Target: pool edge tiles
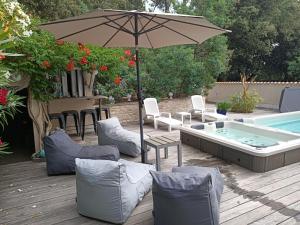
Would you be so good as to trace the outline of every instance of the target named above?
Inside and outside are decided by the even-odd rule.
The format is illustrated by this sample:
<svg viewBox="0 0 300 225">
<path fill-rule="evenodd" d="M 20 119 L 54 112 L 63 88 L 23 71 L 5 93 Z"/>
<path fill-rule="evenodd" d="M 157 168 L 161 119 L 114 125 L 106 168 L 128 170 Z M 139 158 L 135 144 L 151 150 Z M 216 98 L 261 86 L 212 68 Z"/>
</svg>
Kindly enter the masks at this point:
<svg viewBox="0 0 300 225">
<path fill-rule="evenodd" d="M 207 153 L 211 154 L 227 161 L 229 161 L 256 172 L 265 172 L 288 165 L 293 163 L 300 162 L 300 137 L 290 134 L 274 131 L 265 130 L 262 128 L 257 128 L 246 125 L 242 123 L 228 121 L 223 123 L 239 124 L 244 129 L 248 129 L 259 132 L 271 132 L 276 136 L 290 136 L 292 140 L 286 141 L 279 141 L 279 145 L 275 146 L 272 146 L 260 149 L 236 142 L 237 141 L 227 140 L 224 138 L 220 138 L 210 134 L 204 130 L 199 130 L 185 127 L 180 129 L 180 137 L 183 144 L 189 145 Z"/>
</svg>

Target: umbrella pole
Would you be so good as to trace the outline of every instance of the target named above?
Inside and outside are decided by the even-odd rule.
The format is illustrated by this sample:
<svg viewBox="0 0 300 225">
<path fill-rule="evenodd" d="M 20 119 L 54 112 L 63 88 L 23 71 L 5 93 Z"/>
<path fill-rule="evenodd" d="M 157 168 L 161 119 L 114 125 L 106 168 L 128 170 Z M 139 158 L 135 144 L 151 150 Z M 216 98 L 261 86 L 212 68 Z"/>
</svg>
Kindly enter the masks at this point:
<svg viewBox="0 0 300 225">
<path fill-rule="evenodd" d="M 138 16 L 139 15 L 135 14 L 135 35 L 134 33 L 135 41 L 135 47 L 136 63 L 136 67 L 137 85 L 138 93 L 137 93 L 139 108 L 139 118 L 140 132 L 141 150 L 141 159 L 142 163 L 146 163 L 146 160 L 144 146 L 144 140 L 143 127 L 142 108 L 143 106 L 142 101 L 143 101 L 141 93 L 141 81 L 140 77 L 139 58 L 139 51 L 138 44 L 139 46 L 138 39 L 139 41 L 138 26 Z"/>
</svg>

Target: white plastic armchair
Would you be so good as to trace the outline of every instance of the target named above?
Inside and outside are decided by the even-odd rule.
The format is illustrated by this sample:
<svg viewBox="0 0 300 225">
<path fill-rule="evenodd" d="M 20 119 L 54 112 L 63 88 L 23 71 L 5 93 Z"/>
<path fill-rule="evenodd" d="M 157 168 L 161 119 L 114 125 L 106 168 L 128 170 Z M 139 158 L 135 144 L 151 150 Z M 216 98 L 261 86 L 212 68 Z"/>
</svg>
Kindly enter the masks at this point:
<svg viewBox="0 0 300 225">
<path fill-rule="evenodd" d="M 145 98 L 144 101 L 145 114 L 147 118 L 153 119 L 154 123 L 154 128 L 157 129 L 158 123 L 159 122 L 163 123 L 168 125 L 168 130 L 171 131 L 171 127 L 174 126 L 180 126 L 182 123 L 180 121 L 176 120 L 171 117 L 171 113 L 167 112 L 159 112 L 157 101 L 155 98 Z"/>
<path fill-rule="evenodd" d="M 207 108 L 205 106 L 205 102 L 204 98 L 200 95 L 195 95 L 191 96 L 191 97 L 193 109 L 194 112 L 198 112 L 200 113 L 207 112 L 211 112 L 216 113 L 216 109 L 215 107 Z"/>
<path fill-rule="evenodd" d="M 207 117 L 218 121 L 223 121 L 228 119 L 227 116 L 222 115 L 217 113 L 217 111 L 215 107 L 207 108 L 205 106 L 205 102 L 204 98 L 200 95 L 193 95 L 192 97 L 191 95 L 192 105 L 193 106 L 192 113 L 195 114 L 201 114 L 202 122 L 205 122 L 205 118 Z"/>
</svg>

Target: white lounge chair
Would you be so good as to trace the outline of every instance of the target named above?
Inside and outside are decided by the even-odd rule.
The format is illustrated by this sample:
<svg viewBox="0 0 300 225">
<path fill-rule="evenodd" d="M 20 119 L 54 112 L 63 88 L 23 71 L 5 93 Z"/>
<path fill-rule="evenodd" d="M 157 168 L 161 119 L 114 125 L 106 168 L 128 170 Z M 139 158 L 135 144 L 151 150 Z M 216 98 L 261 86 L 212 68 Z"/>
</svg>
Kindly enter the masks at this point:
<svg viewBox="0 0 300 225">
<path fill-rule="evenodd" d="M 154 123 L 154 127 L 156 130 L 159 122 L 168 125 L 168 129 L 170 133 L 172 128 L 173 127 L 181 126 L 182 122 L 171 117 L 171 113 L 167 112 L 159 112 L 157 101 L 155 98 L 147 98 L 145 99 L 144 100 L 144 104 L 145 112 L 147 119 L 153 119 Z"/>
<path fill-rule="evenodd" d="M 193 95 L 192 97 L 191 95 L 192 105 L 193 106 L 192 113 L 194 115 L 201 115 L 202 121 L 203 122 L 205 122 L 206 119 L 213 120 L 221 121 L 228 120 L 228 117 L 224 115 L 219 114 L 216 112 L 216 108 L 206 108 L 204 98 L 200 95 Z"/>
</svg>

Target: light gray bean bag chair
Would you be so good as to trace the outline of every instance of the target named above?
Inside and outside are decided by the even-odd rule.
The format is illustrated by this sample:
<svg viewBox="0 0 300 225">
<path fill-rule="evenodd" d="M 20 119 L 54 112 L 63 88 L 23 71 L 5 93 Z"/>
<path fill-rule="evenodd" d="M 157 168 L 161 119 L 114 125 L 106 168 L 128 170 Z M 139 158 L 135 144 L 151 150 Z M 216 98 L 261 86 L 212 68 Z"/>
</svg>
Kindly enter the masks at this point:
<svg viewBox="0 0 300 225">
<path fill-rule="evenodd" d="M 152 187 L 154 208 L 153 212 L 155 225 L 219 225 L 219 209 L 221 194 L 223 191 L 223 179 L 218 169 L 214 168 L 200 167 L 179 167 L 177 168 L 173 168 L 172 173 L 155 172 L 151 172 L 153 179 L 153 189 Z"/>
<path fill-rule="evenodd" d="M 98 144 L 101 145 L 116 145 L 121 153 L 134 157 L 136 157 L 140 155 L 141 151 L 140 134 L 135 132 L 129 131 L 123 128 L 120 123 L 118 119 L 119 118 L 113 117 L 112 118 L 105 120 L 98 121 Z"/>
<path fill-rule="evenodd" d="M 118 224 L 124 223 L 128 218 L 138 203 L 142 200 L 144 196 L 151 188 L 152 182 L 152 178 L 149 172 L 151 170 L 155 170 L 155 167 L 151 165 L 132 162 L 124 160 L 119 160 L 118 162 L 103 160 L 76 159 L 76 177 L 77 199 L 77 209 L 80 214 L 93 218 Z"/>
<path fill-rule="evenodd" d="M 46 159 L 47 167 L 47 171 L 48 175 L 71 174 L 75 174 L 75 158 L 94 159 L 112 160 L 116 161 L 119 160 L 120 156 L 119 152 L 116 146 L 101 146 L 97 145 L 89 146 L 82 146 L 74 142 L 64 130 L 57 130 L 52 134 L 44 138 L 44 147 Z"/>
</svg>

